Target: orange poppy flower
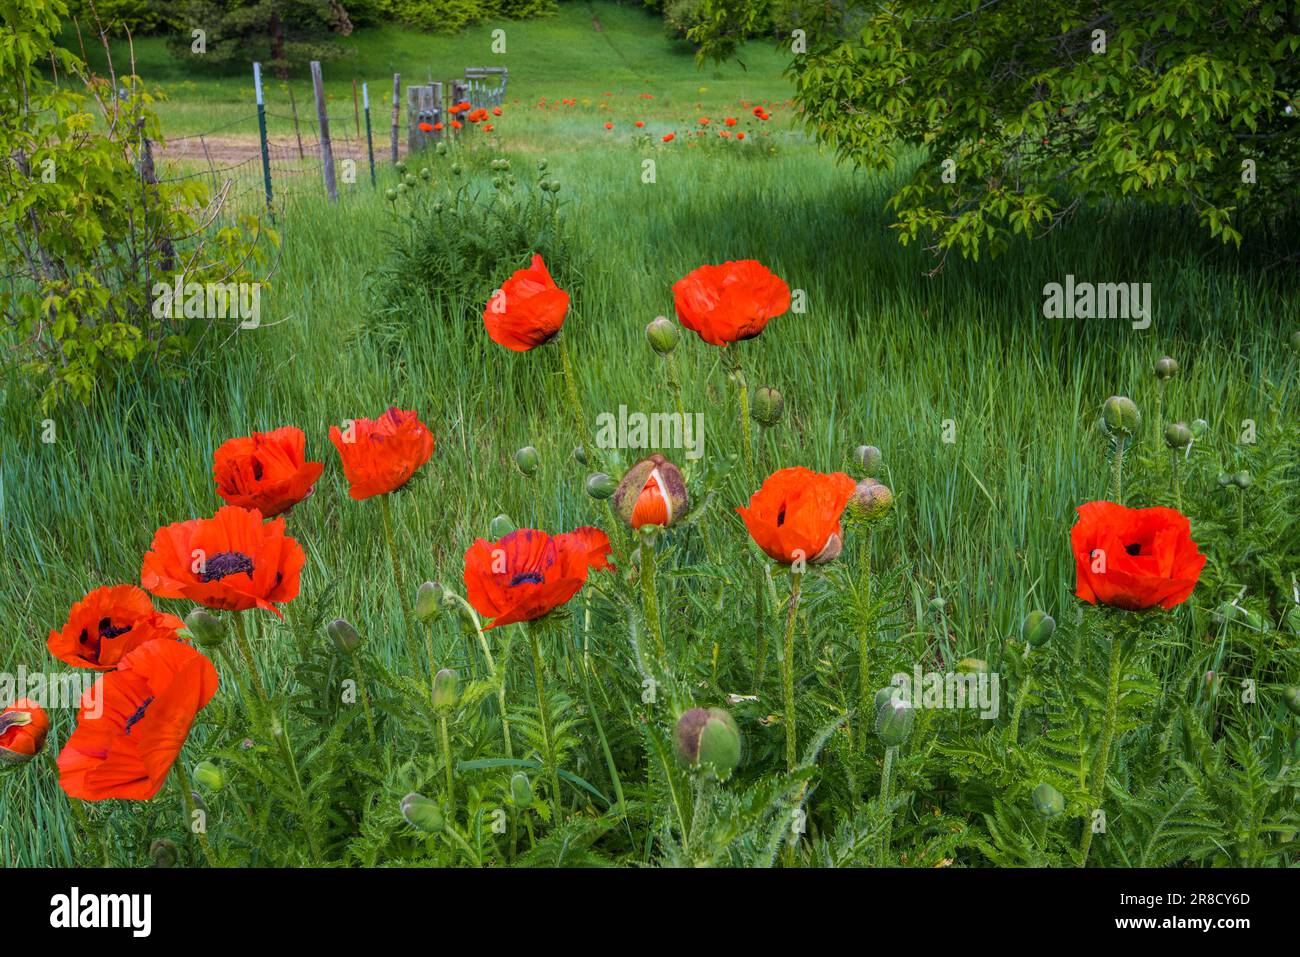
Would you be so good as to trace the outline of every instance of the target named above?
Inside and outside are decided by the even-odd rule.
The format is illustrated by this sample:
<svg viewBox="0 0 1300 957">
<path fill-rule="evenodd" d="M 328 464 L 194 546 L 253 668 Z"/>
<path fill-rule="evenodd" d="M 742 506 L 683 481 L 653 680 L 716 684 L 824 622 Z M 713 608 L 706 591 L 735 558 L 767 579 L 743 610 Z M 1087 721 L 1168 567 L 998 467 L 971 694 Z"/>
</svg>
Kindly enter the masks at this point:
<svg viewBox="0 0 1300 957">
<path fill-rule="evenodd" d="M 18 700 L 11 706 L 0 712 L 0 765 L 16 765 L 25 763 L 42 751 L 49 729 L 49 720 L 45 710 L 26 698 Z"/>
<path fill-rule="evenodd" d="M 1189 519 L 1176 510 L 1167 507 L 1131 508 L 1107 501 L 1092 501 L 1077 508 L 1079 518 L 1071 531 L 1071 546 L 1076 562 L 1076 596 L 1082 600 L 1130 610 L 1142 610 L 1158 605 L 1167 609 L 1185 601 L 1191 595 L 1207 560 L 1192 538 Z"/>
<path fill-rule="evenodd" d="M 433 131 L 433 125 L 427 122 L 420 122 L 418 125 L 419 130 L 423 132 L 428 133 Z"/>
<path fill-rule="evenodd" d="M 737 118 L 733 117 L 728 117 L 724 119 L 724 124 L 729 127 L 734 126 L 738 123 Z"/>
<path fill-rule="evenodd" d="M 74 666 L 106 671 L 114 668 L 122 657 L 143 643 L 157 639 L 178 640 L 177 630 L 185 626 L 181 618 L 156 611 L 148 594 L 136 586 L 124 584 L 94 589 L 71 608 L 68 618 L 61 631 L 50 631 L 47 642 L 48 649 L 54 657 Z"/>
<path fill-rule="evenodd" d="M 275 604 L 288 602 L 298 596 L 301 572 L 306 556 L 298 543 L 286 535 L 283 517 L 264 522 L 260 511 L 225 505 L 209 519 L 195 519 L 166 526 L 157 530 L 150 551 L 144 556 L 141 577 L 143 587 L 161 598 L 186 598 L 210 608 L 242 611 L 257 607 L 280 613 Z"/>
<path fill-rule="evenodd" d="M 671 142 L 675 137 L 675 133 L 669 133 L 663 135 L 662 140 L 664 143 Z"/>
<path fill-rule="evenodd" d="M 117 670 L 106 673 L 83 695 L 76 728 L 58 758 L 61 787 L 70 797 L 93 801 L 114 798 L 147 800 L 159 792 L 184 743 L 197 714 L 210 700 L 218 688 L 218 676 L 211 662 L 194 648 L 180 642 L 154 641 L 140 646 L 122 659 Z"/>
<path fill-rule="evenodd" d="M 613 569 L 608 560 L 610 544 L 605 532 L 592 527 L 581 527 L 572 532 L 551 536 L 535 529 L 517 529 L 494 543 L 478 538 L 466 552 L 464 577 L 469 603 L 484 617 L 494 619 L 488 628 L 540 618 L 571 599 L 586 581 L 590 569 Z"/>
<path fill-rule="evenodd" d="M 253 432 L 250 436 L 229 439 L 215 451 L 213 473 L 219 496 L 228 504 L 257 509 L 266 517 L 273 517 L 287 510 L 311 494 L 323 470 L 322 463 L 306 461 L 305 450 L 306 438 L 302 430 L 292 426 L 287 426 L 268 432 Z"/>
<path fill-rule="evenodd" d="M 745 132 L 739 131 L 736 135 L 737 140 L 743 140 L 746 136 Z"/>
<path fill-rule="evenodd" d="M 483 125 L 483 130 L 486 132 L 490 132 L 494 130 L 494 125 L 489 123 Z"/>
<path fill-rule="evenodd" d="M 444 127 L 442 123 L 438 121 L 438 123 L 433 124 L 433 129 L 436 131 L 442 131 Z"/>
<path fill-rule="evenodd" d="M 493 108 L 492 113 L 495 116 L 501 116 L 503 112 L 500 106 Z"/>
<path fill-rule="evenodd" d="M 823 563 L 834 559 L 842 549 L 841 516 L 856 487 L 854 480 L 844 473 L 821 474 L 802 467 L 780 469 L 768 477 L 751 499 L 748 507 L 737 508 L 752 538 L 769 557 L 784 564 L 791 564 L 800 559 L 810 563 Z"/>
<path fill-rule="evenodd" d="M 614 125 L 612 122 L 606 122 L 603 127 L 607 130 L 612 130 Z"/>
<path fill-rule="evenodd" d="M 360 418 L 354 420 L 346 432 L 333 425 L 330 430 L 330 440 L 339 451 L 345 475 L 349 483 L 349 496 L 358 501 L 397 490 L 408 482 L 417 470 L 430 459 L 436 443 L 431 432 L 419 419 L 415 411 L 406 411 L 391 407 L 376 420 Z"/>
<path fill-rule="evenodd" d="M 698 121 L 700 126 L 708 126 L 710 123 L 710 119 L 707 117 L 700 117 Z"/>
<path fill-rule="evenodd" d="M 644 121 L 637 120 L 633 125 L 637 128 L 643 128 L 645 125 Z"/>
<path fill-rule="evenodd" d="M 720 346 L 757 336 L 771 318 L 783 314 L 789 308 L 791 299 L 788 285 L 755 259 L 700 266 L 675 283 L 673 289 L 676 311 L 683 326 L 694 331 L 706 342 Z"/>
<path fill-rule="evenodd" d="M 456 120 L 452 120 L 451 124 L 453 128 L 458 130 L 463 128 L 463 124 Z"/>
<path fill-rule="evenodd" d="M 490 299 L 484 310 L 484 321 L 487 333 L 494 342 L 517 352 L 528 351 L 554 338 L 562 327 L 569 304 L 569 294 L 556 286 L 540 255 L 534 254 L 529 268 L 515 272 Z"/>
</svg>

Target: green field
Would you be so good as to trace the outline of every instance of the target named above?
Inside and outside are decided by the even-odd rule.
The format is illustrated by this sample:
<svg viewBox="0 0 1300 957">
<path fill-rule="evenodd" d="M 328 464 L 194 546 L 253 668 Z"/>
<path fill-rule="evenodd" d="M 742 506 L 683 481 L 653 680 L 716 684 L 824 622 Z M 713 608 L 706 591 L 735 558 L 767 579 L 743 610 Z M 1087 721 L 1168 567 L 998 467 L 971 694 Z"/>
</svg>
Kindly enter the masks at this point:
<svg viewBox="0 0 1300 957">
<path fill-rule="evenodd" d="M 565 5 L 557 19 L 506 25 L 512 77 L 495 143 L 464 154 L 470 177 L 506 156 L 525 181 L 538 161 L 561 183 L 561 215 L 578 242 L 565 333 L 587 416 L 674 407 L 665 363 L 645 344 L 644 325 L 673 311 L 672 283 L 700 264 L 755 257 L 804 293 L 808 306 L 737 347 L 750 385 L 778 387 L 786 402 L 784 419 L 758 434 L 756 474 L 801 464 L 820 471 L 850 470 L 850 451 L 868 442 L 884 451 L 884 480 L 896 494 L 893 515 L 871 540 L 878 592 L 866 611 L 851 584 L 859 580 L 859 538 L 852 532 L 843 559 L 807 577 L 797 633 L 800 752 L 826 730 L 809 800 L 813 831 L 780 857 L 789 864 L 876 863 L 883 750 L 853 707 L 859 696 L 856 634 L 873 629 L 872 688 L 914 665 L 978 658 L 1003 674 L 1004 713 L 992 726 L 966 714 L 923 713 L 894 767 L 894 796 L 903 798 L 883 861 L 911 865 L 1063 862 L 1085 811 L 1058 749 L 1048 761 L 1044 732 L 1061 713 L 1098 735 L 1106 648 L 1074 597 L 1074 565 L 1067 544 L 1076 506 L 1107 495 L 1108 449 L 1095 421 L 1113 394 L 1131 396 L 1145 420 L 1126 463 L 1129 505 L 1172 504 L 1164 422 L 1205 418 L 1211 425 L 1182 468 L 1184 508 L 1210 561 L 1193 601 L 1168 613 L 1130 659 L 1112 788 L 1135 796 L 1092 850 L 1094 864 L 1271 864 L 1294 861 L 1296 776 L 1282 765 L 1297 735 L 1279 688 L 1300 676 L 1296 636 L 1278 625 L 1300 551 L 1296 515 L 1297 359 L 1289 344 L 1300 300 L 1287 268 L 1269 268 L 1204 241 L 1191 217 L 1124 207 L 1086 208 L 1071 223 L 993 260 L 937 261 L 924 249 L 899 245 L 885 203 L 903 173 L 878 175 L 839 165 L 793 124 L 780 57 L 763 44 L 746 51 L 746 65 L 699 68 L 659 21 L 633 8 L 597 3 L 601 32 L 584 6 Z M 330 657 L 321 624 L 340 615 L 356 623 L 377 666 L 399 675 L 389 685 L 394 714 L 381 723 L 382 753 L 319 754 L 306 718 L 289 722 L 308 779 L 350 776 L 372 805 L 321 830 L 326 850 L 294 846 L 302 817 L 276 789 L 250 813 L 243 806 L 266 787 L 235 758 L 243 714 L 225 703 L 200 716 L 184 759 L 221 754 L 236 784 L 209 798 L 212 840 L 227 863 L 467 863 L 443 843 L 377 835 L 397 831 L 396 799 L 408 790 L 437 793 L 443 779 L 432 722 L 411 701 L 419 701 L 424 662 L 409 660 L 376 501 L 351 502 L 327 434 L 330 425 L 392 406 L 416 410 L 438 439 L 423 474 L 393 502 L 404 580 L 462 587 L 462 553 L 498 513 L 554 533 L 588 523 L 610 528 L 609 512 L 584 492 L 585 470 L 570 452 L 581 442 L 567 408 L 553 348 L 509 354 L 486 339 L 479 304 L 407 303 L 377 319 L 385 304 L 378 276 L 405 229 L 383 191 L 397 182 L 386 164 L 379 190 L 362 176 L 336 207 L 314 196 L 289 204 L 280 221 L 284 253 L 265 292 L 261 328 L 217 338 L 178 379 L 146 373 L 111 383 L 91 407 L 52 415 L 58 440 L 41 442 L 44 416 L 15 384 L 0 394 L 0 618 L 10 624 L 0 671 L 49 669 L 44 637 L 90 587 L 139 580 L 141 556 L 164 523 L 212 514 L 212 450 L 228 437 L 293 423 L 307 432 L 309 456 L 327 464 L 315 493 L 288 516 L 308 556 L 301 595 L 280 624 L 264 614 L 255 649 L 263 677 L 286 709 L 306 665 Z M 628 530 L 615 531 L 617 573 L 579 595 L 580 610 L 549 635 L 554 701 L 569 701 L 563 769 L 592 787 L 566 787 L 570 835 L 583 852 L 618 863 L 675 863 L 688 831 L 690 783 L 663 767 L 645 739 L 640 677 L 629 638 L 640 633 L 636 564 Z M 749 492 L 734 393 L 718 351 L 687 333 L 674 354 L 684 408 L 705 417 L 705 458 L 684 465 L 694 492 L 707 483 L 715 493 L 696 527 L 674 534 L 660 556 L 660 604 L 678 681 L 674 699 L 721 705 L 729 694 L 751 695 L 756 654 L 752 569 L 760 564 L 734 509 Z M 0 777 L 0 864 L 147 864 L 150 839 L 166 834 L 185 844 L 178 801 L 169 787 L 145 807 L 118 801 L 92 807 L 82 825 L 43 764 Z M 358 32 L 354 59 L 326 64 L 335 122 L 350 124 L 353 75 L 391 91 L 391 75 L 449 77 L 467 65 L 495 65 L 486 51 L 492 23 L 455 37 L 428 37 L 394 28 Z M 167 134 L 179 136 L 236 123 L 232 132 L 254 135 L 250 77 L 189 72 L 149 38 L 135 44 L 140 73 L 167 99 L 158 107 Z M 747 757 L 720 801 L 735 801 L 784 768 L 781 687 L 777 678 L 787 580 L 778 569 L 765 598 L 766 678 L 757 700 L 736 705 Z M 1030 608 L 1045 608 L 1060 623 L 1022 721 L 1023 761 L 947 753 L 1001 735 L 1021 687 L 1006 657 Z M 1043 285 L 1078 279 L 1151 283 L 1155 317 L 1149 330 L 1122 321 L 1043 318 Z M 773 102 L 772 136 L 725 147 L 684 142 L 697 116 L 745 115 L 741 103 Z M 519 626 L 488 632 L 521 726 L 535 708 L 534 673 Z M 493 700 L 466 709 L 452 728 L 460 761 L 502 757 Z M 502 766 L 457 771 L 462 807 L 485 807 L 508 785 Z M 1027 796 L 1050 765 L 1071 812 L 1049 825 L 1036 821 Z M 454 621 L 434 627 L 434 661 L 483 677 L 481 660 L 468 658 Z M 1264 635 L 1211 618 L 1211 611 L 1249 584 L 1244 602 L 1273 622 Z M 1199 680 L 1208 669 L 1228 685 L 1253 678 L 1262 704 L 1215 696 Z M 1257 476 L 1242 503 L 1215 482 L 1219 472 L 1249 469 Z M 532 444 L 542 456 L 536 476 L 525 478 L 512 464 L 516 448 Z M 452 181 L 448 156 L 411 161 L 430 166 L 436 196 Z M 1182 368 L 1162 394 L 1152 373 L 1156 359 L 1173 355 Z M 71 731 L 74 714 L 52 713 L 54 752 Z M 1223 791 L 1182 770 L 1186 747 Z M 480 850 L 492 839 L 468 818 L 458 825 Z M 719 850 L 715 863 L 757 863 L 749 851 Z M 666 734 L 674 717 L 651 708 L 648 725 Z M 575 97 L 574 109 L 536 109 L 536 101 Z M 1159 828 L 1160 810 L 1180 821 L 1177 838 Z M 1256 444 L 1239 442 L 1244 419 L 1259 427 Z M 643 183 L 643 160 L 655 159 L 655 182 Z M 282 86 L 272 85 L 273 110 L 283 111 Z M 300 110 L 310 85 L 295 76 Z M 617 464 L 635 462 L 636 451 L 616 451 Z"/>
</svg>

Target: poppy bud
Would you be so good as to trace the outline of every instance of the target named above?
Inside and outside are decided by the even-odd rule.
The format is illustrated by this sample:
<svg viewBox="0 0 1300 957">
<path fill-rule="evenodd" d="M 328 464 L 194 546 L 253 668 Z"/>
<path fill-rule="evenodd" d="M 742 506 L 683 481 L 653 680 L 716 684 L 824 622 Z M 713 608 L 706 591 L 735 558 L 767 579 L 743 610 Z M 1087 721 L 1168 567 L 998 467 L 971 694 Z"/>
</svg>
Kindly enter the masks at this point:
<svg viewBox="0 0 1300 957">
<path fill-rule="evenodd" d="M 588 476 L 585 483 L 587 494 L 594 499 L 601 500 L 608 499 L 617 490 L 619 483 L 606 473 L 598 472 Z"/>
<path fill-rule="evenodd" d="M 332 621 L 326 626 L 327 633 L 333 641 L 336 648 L 340 653 L 350 655 L 360 646 L 360 638 L 354 627 L 346 620 L 340 618 Z"/>
<path fill-rule="evenodd" d="M 403 178 L 403 183 L 409 188 L 414 188 L 417 184 L 417 180 L 415 176 L 408 173 Z"/>
<path fill-rule="evenodd" d="M 420 178 L 427 181 L 431 179 L 431 170 L 427 167 L 422 167 L 419 171 Z"/>
<path fill-rule="evenodd" d="M 40 753 L 44 746 L 49 727 L 49 720 L 44 710 L 28 699 L 19 699 L 11 706 L 0 712 L 0 765 L 23 765 Z"/>
<path fill-rule="evenodd" d="M 1247 488 L 1254 482 L 1250 472 L 1244 470 L 1236 473 L 1232 477 L 1232 483 L 1241 489 Z"/>
<path fill-rule="evenodd" d="M 886 747 L 896 747 L 905 742 L 911 733 L 915 718 L 915 712 L 912 704 L 900 695 L 890 696 L 878 709 L 875 725 L 875 733 Z"/>
<path fill-rule="evenodd" d="M 754 420 L 764 427 L 770 427 L 776 425 L 781 419 L 784 408 L 784 402 L 782 394 L 776 389 L 768 387 L 761 387 L 756 390 L 752 403 L 751 410 Z"/>
<path fill-rule="evenodd" d="M 1060 815 L 1064 811 L 1065 801 L 1061 792 L 1048 783 L 1044 782 L 1039 784 L 1034 790 L 1032 797 L 1035 808 L 1040 814 L 1049 819 Z"/>
<path fill-rule="evenodd" d="M 1156 361 L 1154 372 L 1157 378 L 1162 381 L 1173 377 L 1179 370 L 1178 362 L 1169 356 L 1165 356 Z"/>
<path fill-rule="evenodd" d="M 1209 430 L 1209 425 L 1208 421 L 1202 418 L 1194 419 L 1190 427 L 1194 440 L 1200 440 Z"/>
<path fill-rule="evenodd" d="M 460 176 L 463 172 L 463 167 L 458 163 L 453 163 L 450 168 L 453 175 Z"/>
<path fill-rule="evenodd" d="M 406 821 L 414 827 L 426 833 L 438 833 L 444 828 L 444 817 L 441 807 L 434 801 L 418 793 L 412 792 L 403 799 L 400 806 L 402 815 Z"/>
<path fill-rule="evenodd" d="M 659 316 L 650 322 L 645 329 L 647 338 L 654 351 L 660 355 L 668 355 L 674 350 L 680 339 L 680 330 L 677 324 L 663 316 Z"/>
<path fill-rule="evenodd" d="M 1234 484 L 1234 477 L 1232 473 L 1220 472 L 1217 477 L 1217 484 L 1221 487 L 1225 487 Z"/>
<path fill-rule="evenodd" d="M 1300 354 L 1300 330 L 1292 333 L 1289 340 L 1291 347 L 1296 353 Z"/>
<path fill-rule="evenodd" d="M 510 788 L 511 798 L 515 806 L 521 809 L 526 809 L 532 805 L 534 798 L 534 792 L 530 781 L 526 773 L 520 771 L 512 775 L 510 782 Z"/>
<path fill-rule="evenodd" d="M 490 521 L 488 531 L 490 539 L 495 540 L 502 538 L 515 530 L 515 526 L 510 517 L 504 514 L 499 514 Z"/>
<path fill-rule="evenodd" d="M 214 793 L 219 792 L 224 786 L 224 777 L 219 767 L 208 759 L 196 765 L 193 769 L 192 774 L 194 782 L 207 791 Z"/>
<path fill-rule="evenodd" d="M 855 449 L 854 459 L 866 477 L 874 477 L 878 475 L 883 463 L 883 455 L 877 447 L 868 445 L 860 445 Z"/>
<path fill-rule="evenodd" d="M 526 446 L 519 449 L 515 454 L 515 462 L 520 472 L 526 477 L 532 477 L 536 472 L 539 466 L 539 456 L 536 449 L 531 446 Z"/>
<path fill-rule="evenodd" d="M 901 689 L 893 684 L 880 689 L 875 693 L 874 700 L 874 706 L 877 712 L 888 702 L 900 694 Z"/>
<path fill-rule="evenodd" d="M 1295 605 L 1288 611 L 1283 620 L 1286 627 L 1290 630 L 1292 634 L 1300 635 L 1300 605 Z"/>
<path fill-rule="evenodd" d="M 1300 715 L 1300 686 L 1290 686 L 1284 689 L 1283 697 L 1285 705 L 1289 711 L 1296 715 Z"/>
<path fill-rule="evenodd" d="M 615 511 L 635 529 L 646 525 L 671 526 L 685 514 L 689 503 L 685 481 L 679 469 L 660 454 L 656 453 L 632 465 L 614 491 L 612 503 Z"/>
<path fill-rule="evenodd" d="M 1054 633 L 1056 625 L 1053 617 L 1040 610 L 1032 610 L 1025 618 L 1022 623 L 1022 637 L 1031 647 L 1040 647 L 1048 642 Z"/>
<path fill-rule="evenodd" d="M 404 194 L 409 190 L 405 183 L 399 183 L 396 188 L 396 192 L 400 195 Z"/>
<path fill-rule="evenodd" d="M 539 172 L 545 172 L 547 169 L 549 164 L 547 159 L 543 158 L 537 162 L 536 167 Z"/>
<path fill-rule="evenodd" d="M 447 151 L 447 147 L 445 142 L 440 141 L 436 144 L 435 148 L 435 152 L 439 155 L 446 155 Z"/>
<path fill-rule="evenodd" d="M 1222 683 L 1222 677 L 1212 670 L 1210 670 L 1205 673 L 1203 681 L 1206 690 L 1209 695 L 1213 696 L 1217 694 Z"/>
<path fill-rule="evenodd" d="M 399 161 L 393 165 L 395 169 L 399 174 L 405 174 L 408 168 L 406 163 L 403 161 Z"/>
<path fill-rule="evenodd" d="M 891 506 L 893 498 L 892 491 L 886 486 L 869 477 L 858 483 L 849 501 L 848 506 L 854 515 L 864 520 L 873 521 L 885 515 Z"/>
<path fill-rule="evenodd" d="M 165 869 L 174 867 L 178 863 L 179 857 L 177 845 L 171 840 L 167 838 L 160 838 L 153 841 L 150 846 L 149 854 L 154 863 L 152 867 Z"/>
<path fill-rule="evenodd" d="M 385 191 L 385 196 L 388 201 L 393 202 L 398 198 L 398 191 L 394 188 L 389 187 Z"/>
<path fill-rule="evenodd" d="M 588 460 L 584 445 L 577 445 L 573 451 L 573 459 L 579 464 L 584 466 L 588 464 Z"/>
<path fill-rule="evenodd" d="M 452 669 L 441 669 L 435 674 L 432 695 L 432 703 L 435 710 L 440 711 L 452 710 L 456 705 L 458 698 L 458 673 Z"/>
<path fill-rule="evenodd" d="M 1180 450 L 1187 448 L 1193 440 L 1192 430 L 1184 422 L 1175 422 L 1167 426 L 1165 432 L 1165 442 L 1171 449 Z"/>
<path fill-rule="evenodd" d="M 212 647 L 220 645 L 226 639 L 226 626 L 223 621 L 202 608 L 195 608 L 184 619 L 186 626 L 197 645 Z"/>
<path fill-rule="evenodd" d="M 1107 430 L 1110 434 L 1124 437 L 1131 437 L 1136 433 L 1141 423 L 1141 415 L 1135 403 L 1129 398 L 1122 396 L 1113 396 L 1105 401 L 1103 408 L 1103 420 Z"/>
<path fill-rule="evenodd" d="M 740 763 L 742 744 L 739 730 L 734 720 L 727 711 L 719 708 L 694 708 L 685 712 L 678 720 L 674 733 L 674 741 L 678 759 L 686 765 L 724 781 Z"/>
<path fill-rule="evenodd" d="M 438 616 L 441 610 L 442 594 L 442 588 L 439 584 L 427 581 L 418 586 L 415 604 L 415 615 L 420 622 L 427 624 Z"/>
</svg>

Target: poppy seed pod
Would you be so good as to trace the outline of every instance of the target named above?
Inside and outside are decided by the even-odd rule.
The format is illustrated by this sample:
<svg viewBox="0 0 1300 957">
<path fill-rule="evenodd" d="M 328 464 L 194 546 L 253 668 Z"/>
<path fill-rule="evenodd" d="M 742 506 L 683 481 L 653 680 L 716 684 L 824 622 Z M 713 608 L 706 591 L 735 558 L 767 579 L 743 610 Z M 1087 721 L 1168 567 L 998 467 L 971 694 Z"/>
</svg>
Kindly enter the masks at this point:
<svg viewBox="0 0 1300 957">
<path fill-rule="evenodd" d="M 1156 361 L 1154 369 L 1155 375 L 1159 380 L 1163 381 L 1173 377 L 1179 370 L 1178 362 L 1169 356 L 1165 356 Z"/>
<path fill-rule="evenodd" d="M 515 530 L 515 526 L 511 518 L 503 513 L 494 517 L 489 524 L 488 533 L 490 539 L 497 540 L 504 537 Z"/>
<path fill-rule="evenodd" d="M 420 622 L 426 624 L 438 617 L 441 610 L 442 594 L 442 587 L 437 583 L 425 581 L 417 590 L 415 605 L 415 615 Z"/>
<path fill-rule="evenodd" d="M 1048 783 L 1044 782 L 1039 784 L 1033 791 L 1032 798 L 1036 811 L 1048 819 L 1059 816 L 1065 810 L 1065 801 L 1061 792 Z"/>
<path fill-rule="evenodd" d="M 784 408 L 784 402 L 782 394 L 776 389 L 768 387 L 761 387 L 755 391 L 751 409 L 754 420 L 764 427 L 770 427 L 776 425 L 781 419 Z"/>
<path fill-rule="evenodd" d="M 326 632 L 333 641 L 336 648 L 340 653 L 350 655 L 359 647 L 361 639 L 355 628 L 346 620 L 340 618 L 332 621 L 326 626 Z"/>
<path fill-rule="evenodd" d="M 588 460 L 584 445 L 579 445 L 574 448 L 572 455 L 575 461 L 579 464 L 584 466 L 588 464 Z"/>
<path fill-rule="evenodd" d="M 866 477 L 874 477 L 878 475 L 883 463 L 883 455 L 878 447 L 867 445 L 859 445 L 854 452 L 854 459 Z"/>
<path fill-rule="evenodd" d="M 443 668 L 435 674 L 432 693 L 432 703 L 435 710 L 444 711 L 453 709 L 456 705 L 458 698 L 458 674 L 455 670 Z"/>
<path fill-rule="evenodd" d="M 394 169 L 400 174 L 405 174 L 408 168 L 406 163 L 403 161 L 399 161 L 394 164 Z"/>
<path fill-rule="evenodd" d="M 1130 399 L 1124 396 L 1112 396 L 1106 400 L 1103 409 L 1103 421 L 1108 432 L 1113 435 L 1124 437 L 1132 437 L 1137 431 L 1141 423 L 1141 415 L 1135 403 Z"/>
<path fill-rule="evenodd" d="M 885 747 L 896 747 L 905 742 L 910 735 L 915 721 L 915 711 L 911 703 L 900 695 L 895 695 L 888 698 L 878 709 L 875 724 L 875 732 Z"/>
<path fill-rule="evenodd" d="M 1048 642 L 1054 633 L 1056 625 L 1053 617 L 1038 609 L 1031 611 L 1025 618 L 1022 624 L 1022 637 L 1031 647 L 1040 647 Z"/>
<path fill-rule="evenodd" d="M 537 450 L 531 446 L 526 446 L 519 449 L 515 454 L 515 462 L 520 472 L 526 477 L 532 477 L 536 472 L 539 466 L 539 456 Z"/>
<path fill-rule="evenodd" d="M 1173 450 L 1182 450 L 1187 448 L 1193 440 L 1192 430 L 1184 422 L 1175 422 L 1166 427 L 1164 436 L 1166 444 Z"/>
<path fill-rule="evenodd" d="M 520 771 L 512 775 L 510 782 L 510 792 L 512 801 L 517 808 L 526 809 L 532 805 L 534 798 L 534 792 L 530 781 L 526 773 Z"/>
<path fill-rule="evenodd" d="M 418 793 L 412 792 L 403 798 L 400 807 L 403 818 L 412 826 L 426 833 L 437 833 L 443 829 L 445 821 L 441 807 L 434 801 Z"/>
<path fill-rule="evenodd" d="M 585 483 L 587 493 L 592 499 L 603 500 L 610 498 L 618 488 L 619 483 L 606 473 L 598 472 L 588 476 Z"/>
<path fill-rule="evenodd" d="M 729 713 L 719 708 L 694 708 L 685 712 L 679 719 L 674 731 L 674 744 L 679 760 L 686 766 L 722 780 L 727 779 L 740 762 L 742 746 L 739 729 Z"/>
<path fill-rule="evenodd" d="M 850 512 L 859 518 L 870 521 L 883 517 L 892 505 L 893 495 L 890 489 L 869 476 L 858 483 L 848 505 Z"/>
<path fill-rule="evenodd" d="M 677 324 L 662 315 L 649 322 L 645 329 L 648 342 L 658 355 L 667 355 L 674 351 L 680 339 L 680 330 Z"/>
<path fill-rule="evenodd" d="M 614 491 L 612 503 L 615 511 L 635 529 L 647 525 L 671 526 L 686 513 L 689 501 L 686 485 L 679 469 L 660 454 L 656 453 L 632 465 Z"/>
<path fill-rule="evenodd" d="M 1246 489 L 1254 482 L 1250 472 L 1244 470 L 1236 473 L 1232 476 L 1232 484 L 1236 485 L 1239 489 Z"/>
<path fill-rule="evenodd" d="M 195 608 L 184 618 L 185 624 L 196 644 L 207 647 L 216 647 L 225 641 L 227 631 L 225 623 L 221 620 L 203 608 Z"/>
<path fill-rule="evenodd" d="M 1291 713 L 1300 716 L 1300 686 L 1290 686 L 1284 689 L 1283 696 L 1285 705 Z"/>
<path fill-rule="evenodd" d="M 214 793 L 219 792 L 224 786 L 224 776 L 219 767 L 211 761 L 205 760 L 193 767 L 192 775 L 194 782 L 207 791 Z"/>
<path fill-rule="evenodd" d="M 153 867 L 165 869 L 174 867 L 178 863 L 179 857 L 177 845 L 171 840 L 167 838 L 160 838 L 153 841 L 150 846 L 149 854 L 153 862 Z"/>
</svg>

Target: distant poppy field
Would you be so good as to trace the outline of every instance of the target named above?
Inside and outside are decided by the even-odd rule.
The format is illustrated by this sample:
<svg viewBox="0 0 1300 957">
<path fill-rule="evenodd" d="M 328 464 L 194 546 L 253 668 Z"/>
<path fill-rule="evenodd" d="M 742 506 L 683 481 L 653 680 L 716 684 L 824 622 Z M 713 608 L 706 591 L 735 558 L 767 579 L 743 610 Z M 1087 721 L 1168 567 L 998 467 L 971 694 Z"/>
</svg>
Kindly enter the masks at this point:
<svg viewBox="0 0 1300 957">
<path fill-rule="evenodd" d="M 1207 245 L 1188 222 L 1123 206 L 1085 207 L 1069 225 L 989 259 L 944 261 L 891 232 L 888 198 L 900 178 L 837 165 L 793 115 L 777 69 L 697 68 L 647 32 L 641 75 L 592 75 L 569 50 L 568 79 L 519 80 L 522 91 L 491 110 L 465 102 L 422 133 L 439 138 L 335 204 L 308 199 L 284 209 L 261 322 L 101 382 L 88 403 L 45 411 L 15 383 L 0 390 L 0 614 L 10 626 L 0 652 L 0 859 L 5 865 L 99 867 L 1286 867 L 1300 862 L 1300 295 L 1290 276 Z M 1048 318 L 1043 290 L 1069 276 L 1151 283 L 1156 311 L 1148 329 L 1121 318 Z"/>
</svg>

